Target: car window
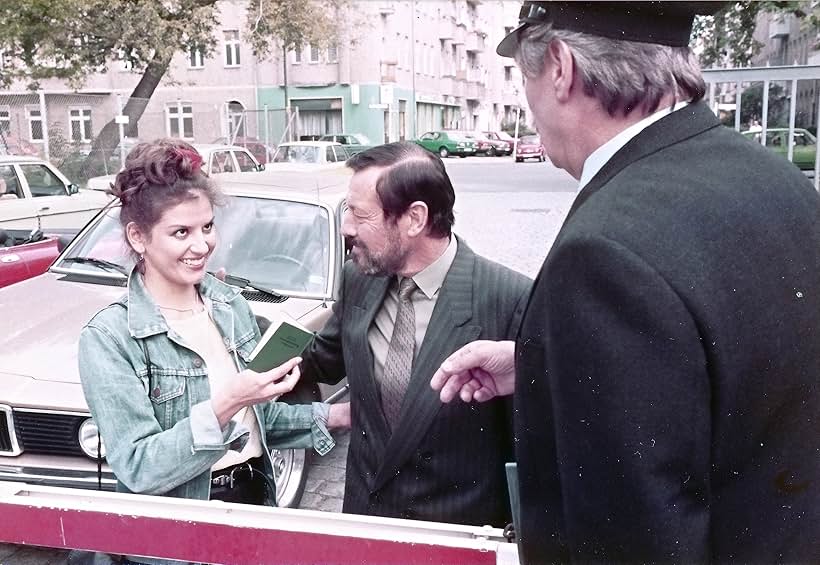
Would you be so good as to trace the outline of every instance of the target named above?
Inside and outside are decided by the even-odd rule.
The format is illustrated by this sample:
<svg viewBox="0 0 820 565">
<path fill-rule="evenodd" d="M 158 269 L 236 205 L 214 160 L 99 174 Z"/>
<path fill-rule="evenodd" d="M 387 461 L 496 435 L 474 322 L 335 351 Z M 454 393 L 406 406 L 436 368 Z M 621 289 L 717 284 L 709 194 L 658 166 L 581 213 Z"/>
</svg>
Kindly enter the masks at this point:
<svg viewBox="0 0 820 565">
<path fill-rule="evenodd" d="M 15 199 L 24 197 L 19 181 L 13 167 L 10 165 L 0 166 L 0 199 Z"/>
<path fill-rule="evenodd" d="M 521 137 L 521 143 L 530 144 L 536 144 L 536 145 L 540 144 L 540 138 L 537 136 L 532 135 L 529 135 Z"/>
<path fill-rule="evenodd" d="M 333 146 L 333 150 L 335 151 L 336 155 L 336 161 L 343 162 L 347 160 L 350 156 L 347 150 L 344 146 Z"/>
<path fill-rule="evenodd" d="M 305 163 L 318 163 L 319 148 L 315 146 L 290 145 L 292 146 L 283 145 L 278 148 L 274 158 L 274 162 Z"/>
<path fill-rule="evenodd" d="M 433 137 L 432 133 L 428 133 L 430 132 L 423 134 L 421 138 L 423 140 L 428 140 L 433 139 Z"/>
<path fill-rule="evenodd" d="M 24 164 L 20 166 L 21 171 L 27 182 L 32 196 L 35 197 L 61 195 L 67 195 L 66 185 L 46 166 L 41 164 Z"/>
<path fill-rule="evenodd" d="M 325 158 L 326 162 L 336 162 L 336 157 L 333 151 L 333 150 L 332 146 L 327 146 L 326 149 L 325 154 Z"/>
<path fill-rule="evenodd" d="M 808 137 L 801 132 L 794 132 L 794 144 L 800 146 L 804 146 L 811 145 L 811 142 L 806 138 Z"/>
<path fill-rule="evenodd" d="M 256 164 L 248 152 L 238 150 L 234 152 L 240 171 L 243 172 L 256 171 Z"/>
<path fill-rule="evenodd" d="M 212 159 L 211 174 L 217 174 L 225 172 L 236 172 L 234 164 L 229 151 L 215 151 L 212 155 Z"/>
</svg>

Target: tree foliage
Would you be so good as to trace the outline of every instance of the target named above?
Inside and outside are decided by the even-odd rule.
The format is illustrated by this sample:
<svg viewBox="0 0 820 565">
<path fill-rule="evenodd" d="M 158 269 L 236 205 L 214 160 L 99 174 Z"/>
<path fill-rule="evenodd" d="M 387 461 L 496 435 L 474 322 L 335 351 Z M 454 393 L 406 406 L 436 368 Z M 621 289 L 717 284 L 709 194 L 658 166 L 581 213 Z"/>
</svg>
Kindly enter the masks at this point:
<svg viewBox="0 0 820 565">
<path fill-rule="evenodd" d="M 820 32 L 820 7 L 806 1 L 768 1 L 744 0 L 728 4 L 712 16 L 700 16 L 695 19 L 692 35 L 692 46 L 699 55 L 701 66 L 705 68 L 714 67 L 741 67 L 750 66 L 753 58 L 764 45 L 753 38 L 759 13 L 766 13 L 783 16 L 790 15 L 795 17 L 800 21 L 803 28 Z"/>
<path fill-rule="evenodd" d="M 113 61 L 127 61 L 141 76 L 122 112 L 129 117 L 129 128 L 136 124 L 161 80 L 166 77 L 174 54 L 198 47 L 207 55 L 212 54 L 217 42 L 215 29 L 219 21 L 219 2 L 212 0 L 1 0 L 0 5 L 0 50 L 4 55 L 0 81 L 0 89 L 19 82 L 36 91 L 43 80 L 53 78 L 64 80 L 74 88 L 80 88 L 91 74 L 107 71 Z M 339 11 L 347 0 L 249 0 L 248 23 L 254 49 L 258 54 L 269 54 L 271 45 L 284 45 L 288 48 L 308 43 L 326 46 L 335 40 Z M 86 164 L 104 162 L 119 142 L 118 127 L 113 120 L 106 124 L 94 140 Z M 232 9 L 236 4 L 222 2 L 223 8 Z"/>
</svg>

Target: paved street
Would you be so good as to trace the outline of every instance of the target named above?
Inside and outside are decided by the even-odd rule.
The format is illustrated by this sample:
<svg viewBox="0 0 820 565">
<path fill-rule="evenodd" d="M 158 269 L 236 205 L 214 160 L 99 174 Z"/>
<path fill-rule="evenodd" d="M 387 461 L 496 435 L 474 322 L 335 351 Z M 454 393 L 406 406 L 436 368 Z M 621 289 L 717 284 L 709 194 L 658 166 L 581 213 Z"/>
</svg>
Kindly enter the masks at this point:
<svg viewBox="0 0 820 565">
<path fill-rule="evenodd" d="M 449 158 L 445 163 L 457 191 L 455 232 L 467 241 L 475 252 L 501 262 L 531 277 L 535 276 L 557 232 L 573 198 L 576 181 L 547 163 L 528 162 L 517 164 L 509 158 L 493 158 L 474 157 L 466 159 Z M 314 457 L 302 504 L 303 508 L 327 511 L 341 511 L 345 463 L 349 434 L 342 434 L 335 449 L 324 458 Z M 67 551 L 20 547 L 0 544 L 0 565 L 65 564 Z"/>
</svg>

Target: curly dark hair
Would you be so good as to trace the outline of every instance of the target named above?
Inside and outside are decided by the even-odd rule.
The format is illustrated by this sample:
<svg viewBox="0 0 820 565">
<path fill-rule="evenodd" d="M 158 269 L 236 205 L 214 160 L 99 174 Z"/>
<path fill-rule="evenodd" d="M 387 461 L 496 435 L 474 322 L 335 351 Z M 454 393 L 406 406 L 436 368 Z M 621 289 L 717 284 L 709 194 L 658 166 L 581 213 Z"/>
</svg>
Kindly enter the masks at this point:
<svg viewBox="0 0 820 565">
<path fill-rule="evenodd" d="M 160 219 L 165 210 L 184 201 L 194 199 L 201 195 L 207 198 L 212 205 L 220 205 L 222 197 L 218 187 L 202 170 L 202 158 L 193 146 L 179 139 L 164 138 L 151 142 L 138 144 L 129 153 L 125 161 L 125 168 L 117 174 L 109 192 L 120 200 L 121 207 L 119 220 L 124 230 L 129 223 L 134 222 L 140 231 L 147 234 Z"/>
</svg>

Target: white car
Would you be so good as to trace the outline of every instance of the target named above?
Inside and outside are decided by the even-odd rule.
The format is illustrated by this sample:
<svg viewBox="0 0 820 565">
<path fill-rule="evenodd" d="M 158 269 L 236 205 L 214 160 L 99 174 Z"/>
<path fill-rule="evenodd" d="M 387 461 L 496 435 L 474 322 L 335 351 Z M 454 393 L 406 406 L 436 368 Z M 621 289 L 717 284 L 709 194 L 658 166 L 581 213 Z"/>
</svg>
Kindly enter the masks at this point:
<svg viewBox="0 0 820 565">
<path fill-rule="evenodd" d="M 311 171 L 309 170 L 343 168 L 350 154 L 344 145 L 337 142 L 321 141 L 299 141 L 282 143 L 277 148 L 270 163 L 268 164 L 267 171 L 296 170 Z"/>
<path fill-rule="evenodd" d="M 217 144 L 193 144 L 194 148 L 198 151 L 203 158 L 203 170 L 209 175 L 215 175 L 232 172 L 258 172 L 265 169 L 265 165 L 260 164 L 248 149 L 240 146 Z M 100 191 L 107 191 L 117 175 L 106 175 L 89 179 L 87 185 L 89 189 Z"/>
<path fill-rule="evenodd" d="M 52 164 L 36 157 L 24 156 L 1 156 L 0 161 L 0 228 L 7 230 L 34 230 L 39 229 L 45 232 L 78 232 L 109 201 L 108 197 L 92 191 L 81 190 L 66 177 Z"/>
</svg>

